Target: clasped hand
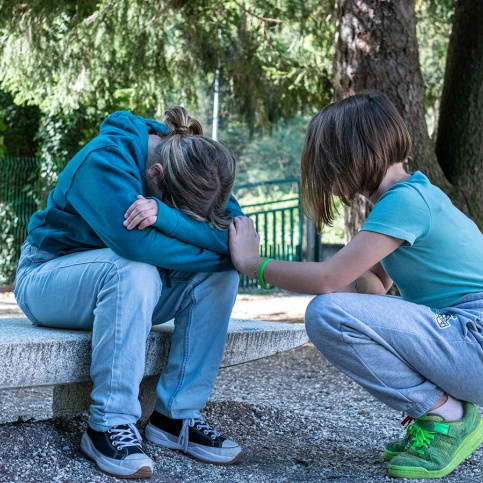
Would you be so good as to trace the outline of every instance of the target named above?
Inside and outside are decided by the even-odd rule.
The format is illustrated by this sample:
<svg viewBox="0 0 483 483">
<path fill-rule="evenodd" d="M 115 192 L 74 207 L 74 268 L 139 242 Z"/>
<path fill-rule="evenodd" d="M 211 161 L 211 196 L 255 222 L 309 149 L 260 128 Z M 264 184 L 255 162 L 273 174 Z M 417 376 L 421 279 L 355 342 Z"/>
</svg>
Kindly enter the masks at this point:
<svg viewBox="0 0 483 483">
<path fill-rule="evenodd" d="M 156 223 L 158 215 L 158 209 L 159 209 L 157 201 L 153 199 L 145 199 L 142 195 L 138 195 L 136 200 L 128 209 L 124 216 L 125 220 L 123 224 L 129 231 L 137 227 L 141 230 Z"/>
</svg>

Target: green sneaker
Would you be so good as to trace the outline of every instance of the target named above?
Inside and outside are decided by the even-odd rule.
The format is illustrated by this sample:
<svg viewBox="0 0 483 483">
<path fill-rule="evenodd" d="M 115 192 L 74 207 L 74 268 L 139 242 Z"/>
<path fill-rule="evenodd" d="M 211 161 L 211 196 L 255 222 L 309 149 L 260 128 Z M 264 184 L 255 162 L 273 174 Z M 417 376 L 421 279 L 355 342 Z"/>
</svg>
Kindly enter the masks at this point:
<svg viewBox="0 0 483 483">
<path fill-rule="evenodd" d="M 417 419 L 407 427 L 408 439 L 408 444 L 405 451 L 394 457 L 388 466 L 389 476 L 414 479 L 431 478 L 439 478 L 445 476 L 455 469 L 461 462 L 480 446 L 483 441 L 483 418 L 474 404 L 463 402 L 464 415 L 462 419 L 455 421 L 447 421 L 435 414 L 426 414 Z"/>
<path fill-rule="evenodd" d="M 408 416 L 401 422 L 401 426 L 405 426 L 407 433 L 405 438 L 394 440 L 387 443 L 384 449 L 384 459 L 389 461 L 396 456 L 400 454 L 405 451 L 409 440 L 410 432 L 408 428 L 410 424 L 414 419 Z"/>
<path fill-rule="evenodd" d="M 408 442 L 406 438 L 394 440 L 390 442 L 385 446 L 384 451 L 384 459 L 389 461 L 396 456 L 402 453 L 406 448 Z"/>
</svg>

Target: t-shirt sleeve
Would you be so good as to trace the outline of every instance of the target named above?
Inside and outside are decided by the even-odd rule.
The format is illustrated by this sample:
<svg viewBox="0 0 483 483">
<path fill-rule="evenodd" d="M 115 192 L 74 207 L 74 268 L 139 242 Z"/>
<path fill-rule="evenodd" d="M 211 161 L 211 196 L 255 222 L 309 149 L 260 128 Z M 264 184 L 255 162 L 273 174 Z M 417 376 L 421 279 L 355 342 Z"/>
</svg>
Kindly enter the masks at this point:
<svg viewBox="0 0 483 483">
<path fill-rule="evenodd" d="M 404 240 L 411 246 L 417 241 L 423 239 L 429 232 L 431 225 L 431 215 L 430 210 L 426 202 L 417 189 L 407 185 L 401 185 L 396 188 L 389 190 L 380 197 L 360 231 L 370 231 L 390 236 Z"/>
</svg>

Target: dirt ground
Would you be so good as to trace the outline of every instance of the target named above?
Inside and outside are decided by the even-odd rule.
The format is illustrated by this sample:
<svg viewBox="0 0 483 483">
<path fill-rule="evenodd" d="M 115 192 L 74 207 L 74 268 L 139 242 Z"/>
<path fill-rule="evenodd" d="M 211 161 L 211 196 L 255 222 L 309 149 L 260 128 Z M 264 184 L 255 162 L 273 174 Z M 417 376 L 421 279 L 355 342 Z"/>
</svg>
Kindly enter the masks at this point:
<svg viewBox="0 0 483 483">
<path fill-rule="evenodd" d="M 311 296 L 293 294 L 288 292 L 275 292 L 277 293 L 257 294 L 239 294 L 236 301 L 232 315 L 233 318 L 275 321 L 294 323 L 303 322 L 305 310 L 308 304 L 313 297 Z M 25 317 L 16 303 L 15 299 L 12 292 L 0 293 L 0 318 L 4 318 Z"/>
</svg>

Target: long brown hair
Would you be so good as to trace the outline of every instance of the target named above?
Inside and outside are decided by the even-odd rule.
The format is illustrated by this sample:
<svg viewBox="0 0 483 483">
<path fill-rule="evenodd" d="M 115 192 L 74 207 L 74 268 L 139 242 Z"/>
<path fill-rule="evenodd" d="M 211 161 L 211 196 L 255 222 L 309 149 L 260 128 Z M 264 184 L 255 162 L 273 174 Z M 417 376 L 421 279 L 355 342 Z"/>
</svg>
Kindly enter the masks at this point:
<svg viewBox="0 0 483 483">
<path fill-rule="evenodd" d="M 317 115 L 313 118 L 308 127 L 301 162 L 302 206 L 305 214 L 314 221 L 319 232 L 323 225 L 331 225 L 334 218 L 335 206 L 334 193 L 347 205 L 352 201 L 357 193 L 366 192 L 372 193 L 376 191 L 390 166 L 395 163 L 404 161 L 410 153 L 411 141 L 406 125 L 394 106 L 384 94 L 376 91 L 367 91 L 328 105 Z"/>
<path fill-rule="evenodd" d="M 236 163 L 234 157 L 224 145 L 203 136 L 202 125 L 195 119 L 191 118 L 183 107 L 177 106 L 166 111 L 164 123 L 171 131 L 167 134 L 158 134 L 164 139 L 155 149 L 155 158 L 163 167 L 163 177 L 159 186 L 164 192 L 163 201 L 169 206 L 176 208 L 194 218 L 203 221 L 207 221 L 213 229 L 228 230 L 231 219 L 225 208 L 234 183 Z"/>
</svg>

